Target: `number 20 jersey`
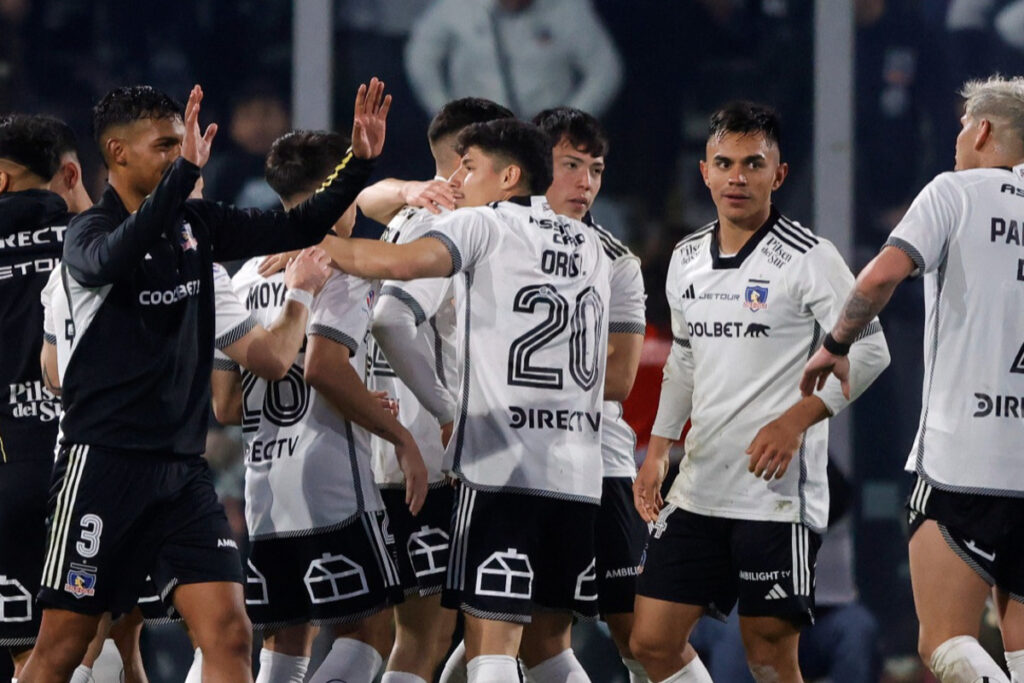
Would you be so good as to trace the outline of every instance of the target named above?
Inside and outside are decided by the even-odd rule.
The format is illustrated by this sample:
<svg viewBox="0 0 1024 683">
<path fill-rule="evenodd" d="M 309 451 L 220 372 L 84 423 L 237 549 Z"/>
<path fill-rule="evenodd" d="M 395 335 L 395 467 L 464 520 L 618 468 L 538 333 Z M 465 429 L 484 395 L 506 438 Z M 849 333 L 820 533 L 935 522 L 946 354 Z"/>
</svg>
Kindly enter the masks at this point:
<svg viewBox="0 0 1024 683">
<path fill-rule="evenodd" d="M 959 492 L 1024 497 L 1024 296 L 1024 163 L 1012 169 L 986 168 L 940 174 L 922 190 L 885 244 L 906 251 L 924 277 L 925 306 L 924 375 L 921 421 L 905 469 L 916 472 L 937 488 Z"/>
<path fill-rule="evenodd" d="M 541 196 L 456 211 L 435 221 L 434 228 L 423 236 L 440 239 L 451 252 L 455 274 L 460 350 L 462 361 L 456 431 L 451 443 L 454 472 L 471 487 L 598 503 L 601 495 L 601 427 L 608 324 L 610 264 L 595 233 L 583 223 L 555 214 Z"/>
<path fill-rule="evenodd" d="M 369 433 L 342 417 L 334 407 L 304 380 L 304 347 L 283 379 L 271 383 L 243 370 L 243 430 L 246 440 L 245 453 L 246 475 L 246 519 L 251 539 L 302 535 L 311 530 L 323 531 L 342 526 L 360 513 L 384 509 L 371 469 Z M 365 337 L 372 311 L 373 289 L 369 281 L 338 272 L 332 274 L 315 298 L 309 314 L 307 335 L 319 335 L 350 348 L 350 363 L 360 376 L 365 363 Z M 268 328 L 284 307 L 286 290 L 282 272 L 265 279 L 256 273 L 260 259 L 249 260 L 231 280 L 236 293 L 260 324 Z"/>
</svg>

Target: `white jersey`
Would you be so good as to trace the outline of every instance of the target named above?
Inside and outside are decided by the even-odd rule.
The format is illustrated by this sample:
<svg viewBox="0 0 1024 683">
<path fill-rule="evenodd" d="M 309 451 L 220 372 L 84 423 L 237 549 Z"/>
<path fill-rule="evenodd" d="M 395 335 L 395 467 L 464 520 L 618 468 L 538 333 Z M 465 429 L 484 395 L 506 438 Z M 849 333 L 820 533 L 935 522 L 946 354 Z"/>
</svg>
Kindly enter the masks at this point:
<svg viewBox="0 0 1024 683">
<path fill-rule="evenodd" d="M 44 341 L 55 345 L 57 352 L 58 375 L 57 384 L 61 382 L 71 354 L 71 345 L 75 335 L 73 321 L 63 281 L 63 267 L 57 267 L 51 271 L 47 282 L 40 294 L 41 303 L 44 309 L 43 330 Z"/>
<path fill-rule="evenodd" d="M 388 316 L 392 306 L 406 307 L 413 317 L 415 336 L 400 352 L 412 362 L 429 371 L 437 386 L 431 388 L 440 398 L 445 411 L 440 417 L 433 415 L 399 377 L 373 336 L 368 338 L 368 353 L 367 384 L 371 389 L 385 392 L 398 400 L 399 409 L 398 420 L 412 435 L 419 448 L 428 472 L 428 482 L 432 484 L 442 481 L 451 463 L 441 442 L 440 424 L 454 419 L 457 381 L 455 357 L 455 311 L 451 278 L 425 278 L 406 282 L 385 280 L 381 285 L 375 310 L 375 319 Z M 391 221 L 381 239 L 394 243 L 408 243 L 433 227 L 433 215 L 424 209 L 405 208 Z M 373 434 L 372 443 L 374 477 L 382 488 L 404 488 L 405 479 L 396 459 L 394 444 Z"/>
<path fill-rule="evenodd" d="M 213 263 L 213 276 L 215 311 L 214 352 L 213 369 L 228 370 L 238 367 L 221 351 L 226 347 L 241 339 L 256 327 L 257 323 L 254 317 L 239 299 L 234 290 L 231 278 L 226 269 L 218 263 Z"/>
<path fill-rule="evenodd" d="M 342 526 L 361 513 L 383 509 L 370 467 L 369 432 L 343 418 L 325 398 L 304 382 L 304 347 L 283 379 L 270 383 L 243 370 L 243 432 L 246 438 L 246 518 L 251 538 L 287 537 Z M 370 282 L 347 274 L 333 273 L 315 298 L 309 316 L 307 335 L 321 335 L 350 349 L 352 366 L 360 375 L 365 363 L 365 337 L 371 316 L 373 289 Z M 256 273 L 260 259 L 251 259 L 232 279 L 234 290 L 260 325 L 269 326 L 278 316 L 286 301 L 283 272 L 264 279 Z"/>
<path fill-rule="evenodd" d="M 855 280 L 834 245 L 775 212 L 735 256 L 720 256 L 717 224 L 709 225 L 678 243 L 668 270 L 666 293 L 671 308 L 674 345 L 666 365 L 659 410 L 652 434 L 677 440 L 688 417 L 693 422 L 685 442 L 685 454 L 666 500 L 691 512 L 716 517 L 801 523 L 821 532 L 827 526 L 828 496 L 826 473 L 828 425 L 824 420 L 808 429 L 784 477 L 767 482 L 748 472 L 749 457 L 745 452 L 759 430 L 802 399 L 798 387 L 804 365 L 834 323 Z M 866 388 L 889 362 L 881 327 L 875 320 L 851 349 L 851 392 L 854 397 Z M 834 377 L 819 395 L 833 415 L 849 404 Z"/>
<path fill-rule="evenodd" d="M 925 366 L 920 425 L 906 466 L 940 490 L 1024 497 L 1024 459 L 1020 452 L 1024 439 L 1024 202 L 1024 163 L 1011 169 L 986 168 L 940 174 L 921 191 L 886 243 L 907 252 L 924 278 L 925 306 L 924 359 Z"/>
<path fill-rule="evenodd" d="M 438 220 L 427 235 L 441 240 L 449 250 L 461 292 L 457 292 L 460 349 L 463 365 L 459 393 L 459 415 L 451 444 L 454 472 L 472 487 L 599 503 L 601 493 L 600 427 L 607 344 L 610 264 L 595 233 L 583 223 L 555 214 L 542 196 L 459 210 Z"/>
<path fill-rule="evenodd" d="M 646 296 L 639 259 L 612 234 L 593 222 L 589 213 L 583 219 L 597 234 L 611 263 L 609 332 L 644 335 L 646 328 L 645 305 Z M 602 424 L 603 477 L 636 477 L 635 453 L 636 447 L 636 435 L 623 417 L 623 403 L 616 401 L 604 401 Z"/>
</svg>

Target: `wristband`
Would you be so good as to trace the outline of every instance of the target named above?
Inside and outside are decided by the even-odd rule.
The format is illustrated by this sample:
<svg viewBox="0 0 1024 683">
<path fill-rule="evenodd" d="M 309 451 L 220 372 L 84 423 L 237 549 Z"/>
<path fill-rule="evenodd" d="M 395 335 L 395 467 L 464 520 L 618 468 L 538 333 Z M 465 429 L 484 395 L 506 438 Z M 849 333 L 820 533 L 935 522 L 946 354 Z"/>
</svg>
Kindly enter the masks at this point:
<svg viewBox="0 0 1024 683">
<path fill-rule="evenodd" d="M 823 347 L 830 353 L 837 356 L 846 356 L 850 349 L 851 345 L 838 342 L 829 331 L 826 335 L 823 342 Z"/>
<path fill-rule="evenodd" d="M 307 310 L 311 309 L 314 298 L 313 294 L 307 291 L 300 289 L 289 289 L 284 300 L 292 300 L 301 304 L 307 308 Z"/>
</svg>

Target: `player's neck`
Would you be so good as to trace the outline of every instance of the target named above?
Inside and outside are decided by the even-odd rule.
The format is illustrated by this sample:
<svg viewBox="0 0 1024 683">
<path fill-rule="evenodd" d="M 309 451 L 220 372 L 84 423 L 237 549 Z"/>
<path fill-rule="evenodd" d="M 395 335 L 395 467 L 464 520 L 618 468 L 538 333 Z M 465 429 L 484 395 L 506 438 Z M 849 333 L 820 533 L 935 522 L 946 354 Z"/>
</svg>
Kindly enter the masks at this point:
<svg viewBox="0 0 1024 683">
<path fill-rule="evenodd" d="M 141 205 L 145 199 L 145 196 L 134 189 L 132 185 L 124 178 L 117 174 L 111 173 L 108 180 L 111 187 L 115 190 L 126 209 L 130 213 L 135 213 Z"/>
<path fill-rule="evenodd" d="M 719 251 L 724 254 L 734 254 L 740 251 L 747 242 L 754 234 L 768 219 L 771 214 L 771 207 L 769 206 L 762 212 L 741 221 L 733 221 L 719 214 Z"/>
</svg>

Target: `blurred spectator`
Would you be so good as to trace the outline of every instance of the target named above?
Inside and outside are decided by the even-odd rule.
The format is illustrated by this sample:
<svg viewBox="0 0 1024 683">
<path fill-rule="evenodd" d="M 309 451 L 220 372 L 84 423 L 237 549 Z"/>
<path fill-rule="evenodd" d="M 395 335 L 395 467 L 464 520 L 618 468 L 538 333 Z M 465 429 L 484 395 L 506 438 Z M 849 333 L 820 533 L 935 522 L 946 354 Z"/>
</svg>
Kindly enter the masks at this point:
<svg viewBox="0 0 1024 683">
<path fill-rule="evenodd" d="M 20 85 L 22 65 L 24 59 L 21 27 L 29 10 L 29 0 L 0 0 L 0 112 L 13 109 L 13 95 Z"/>
<path fill-rule="evenodd" d="M 620 88 L 623 72 L 621 60 L 611 38 L 587 0 L 439 0 L 416 23 L 406 50 L 406 67 L 415 92 L 426 112 L 434 112 L 451 99 L 466 96 L 486 97 L 507 106 L 524 119 L 546 108 L 564 105 L 579 108 L 601 117 Z"/>
<path fill-rule="evenodd" d="M 271 209 L 280 207 L 280 200 L 264 179 L 264 165 L 266 156 L 275 140 L 290 129 L 290 117 L 287 107 L 279 95 L 268 84 L 254 83 L 243 89 L 235 99 L 224 139 L 217 138 L 211 160 L 202 172 L 205 183 L 204 197 L 217 201 L 221 201 L 245 208 Z"/>
<path fill-rule="evenodd" d="M 952 65 L 952 74 L 958 85 L 968 79 L 982 77 L 998 71 L 1017 73 L 1024 45 L 1024 0 L 949 0 L 946 21 Z"/>
</svg>

